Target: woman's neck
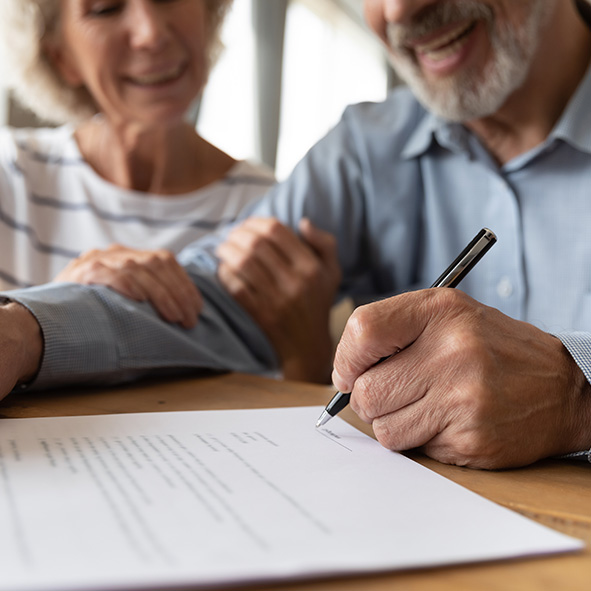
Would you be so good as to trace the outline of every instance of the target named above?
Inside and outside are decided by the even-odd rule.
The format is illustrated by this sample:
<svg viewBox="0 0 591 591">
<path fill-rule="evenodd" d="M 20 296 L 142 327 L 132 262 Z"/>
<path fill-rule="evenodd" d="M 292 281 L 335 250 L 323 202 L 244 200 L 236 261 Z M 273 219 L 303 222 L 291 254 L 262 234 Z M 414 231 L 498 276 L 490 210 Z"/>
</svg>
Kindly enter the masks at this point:
<svg viewBox="0 0 591 591">
<path fill-rule="evenodd" d="M 105 118 L 98 116 L 80 126 L 74 134 L 82 155 L 89 165 L 104 179 L 123 188 L 143 192 L 164 195 L 176 195 L 194 191 L 222 178 L 236 161 L 200 137 L 189 123 L 181 123 L 173 127 L 147 129 L 133 125 L 114 125 Z"/>
</svg>

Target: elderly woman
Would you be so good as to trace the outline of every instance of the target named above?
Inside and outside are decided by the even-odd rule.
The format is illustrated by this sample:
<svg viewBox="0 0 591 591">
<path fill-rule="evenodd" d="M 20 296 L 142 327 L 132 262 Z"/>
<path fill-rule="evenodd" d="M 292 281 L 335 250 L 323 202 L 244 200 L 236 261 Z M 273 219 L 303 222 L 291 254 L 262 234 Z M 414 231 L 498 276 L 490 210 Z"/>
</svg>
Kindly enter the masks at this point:
<svg viewBox="0 0 591 591">
<path fill-rule="evenodd" d="M 244 206 L 259 196 L 273 183 L 272 174 L 261 166 L 235 160 L 203 139 L 187 121 L 186 114 L 203 89 L 220 46 L 219 31 L 232 0 L 1 0 L 0 39 L 5 75 L 18 98 L 42 119 L 65 125 L 50 129 L 0 129 L 0 289 L 34 285 L 56 278 L 84 282 L 84 277 L 63 268 L 85 250 L 110 247 L 93 267 L 93 282 L 98 282 L 105 261 L 115 266 L 133 266 L 134 282 L 111 285 L 135 299 L 161 299 L 158 308 L 166 319 L 189 327 L 195 322 L 199 306 L 199 295 L 172 254 L 203 235 L 234 219 Z M 153 250 L 129 257 L 128 247 Z M 138 266 L 144 256 L 151 264 Z M 142 285 L 150 285 L 149 296 Z"/>
</svg>

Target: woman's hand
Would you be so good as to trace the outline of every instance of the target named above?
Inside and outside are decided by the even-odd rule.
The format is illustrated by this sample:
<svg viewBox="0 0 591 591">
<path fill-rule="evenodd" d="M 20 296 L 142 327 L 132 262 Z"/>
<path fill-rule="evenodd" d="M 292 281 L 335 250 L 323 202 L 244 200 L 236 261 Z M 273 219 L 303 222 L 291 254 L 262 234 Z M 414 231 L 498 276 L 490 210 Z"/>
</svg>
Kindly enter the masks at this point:
<svg viewBox="0 0 591 591">
<path fill-rule="evenodd" d="M 281 360 L 284 378 L 322 382 L 329 382 L 334 349 L 329 328 L 329 315 L 341 277 L 336 250 L 336 241 L 332 235 L 313 226 L 309 220 L 301 220 L 298 235 L 274 218 L 253 218 L 248 219 L 230 233 L 226 241 L 218 247 L 217 254 L 220 259 L 218 274 L 223 285 L 259 324 L 277 351 Z"/>
<path fill-rule="evenodd" d="M 115 244 L 104 250 L 90 250 L 72 261 L 55 277 L 54 281 L 105 285 L 131 299 L 138 301 L 148 301 L 166 321 L 179 324 L 186 329 L 194 327 L 202 307 L 202 299 L 198 290 L 182 267 L 171 252 L 164 250 L 137 250 Z"/>
</svg>

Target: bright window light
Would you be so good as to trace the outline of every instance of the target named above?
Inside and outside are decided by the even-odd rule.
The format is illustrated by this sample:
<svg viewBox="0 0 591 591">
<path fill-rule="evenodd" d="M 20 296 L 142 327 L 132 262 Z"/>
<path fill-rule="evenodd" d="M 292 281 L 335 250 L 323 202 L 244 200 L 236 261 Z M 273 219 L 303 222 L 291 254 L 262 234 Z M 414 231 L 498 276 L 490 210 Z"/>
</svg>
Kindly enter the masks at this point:
<svg viewBox="0 0 591 591">
<path fill-rule="evenodd" d="M 280 127 L 276 172 L 278 179 L 285 178 L 308 149 L 338 121 L 346 105 L 356 102 L 382 100 L 386 95 L 387 79 L 384 55 L 376 39 L 328 0 L 291 0 L 288 10 L 286 26 Z M 203 98 L 198 128 L 204 137 L 236 158 L 257 158 L 255 93 L 255 57 L 250 0 L 236 0 L 222 33 L 226 50 L 212 74 Z"/>
<path fill-rule="evenodd" d="M 372 37 L 353 22 L 330 2 L 313 0 L 292 2 L 289 9 L 286 30 L 282 101 L 282 112 L 276 173 L 279 178 L 284 178 L 310 147 L 323 136 L 340 118 L 345 107 L 349 104 L 369 100 L 381 100 L 385 97 L 387 86 L 387 75 L 382 51 Z"/>
<path fill-rule="evenodd" d="M 218 62 L 213 69 L 202 100 L 197 128 L 206 139 L 235 158 L 242 159 L 257 158 L 255 147 L 255 73 L 254 38 L 251 23 L 251 0 L 235 0 L 232 10 L 225 23 L 222 38 L 225 48 Z"/>
</svg>

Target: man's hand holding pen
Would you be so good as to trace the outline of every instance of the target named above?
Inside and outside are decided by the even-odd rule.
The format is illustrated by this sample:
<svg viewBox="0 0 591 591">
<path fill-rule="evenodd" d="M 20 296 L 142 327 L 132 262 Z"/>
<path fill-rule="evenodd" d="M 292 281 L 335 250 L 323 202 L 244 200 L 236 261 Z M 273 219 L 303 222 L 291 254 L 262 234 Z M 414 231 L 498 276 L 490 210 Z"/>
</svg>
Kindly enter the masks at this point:
<svg viewBox="0 0 591 591">
<path fill-rule="evenodd" d="M 591 421 L 591 391 L 582 373 L 559 339 L 526 323 L 512 319 L 492 308 L 482 305 L 458 290 L 430 289 L 400 295 L 357 309 L 349 320 L 336 353 L 333 377 L 334 384 L 341 392 L 351 392 L 351 406 L 363 420 L 372 423 L 376 437 L 385 447 L 396 450 L 420 448 L 428 455 L 442 462 L 490 469 L 523 465 L 541 458 L 589 447 L 588 425 Z M 375 364 L 398 349 L 402 351 L 381 363 Z"/>
</svg>

